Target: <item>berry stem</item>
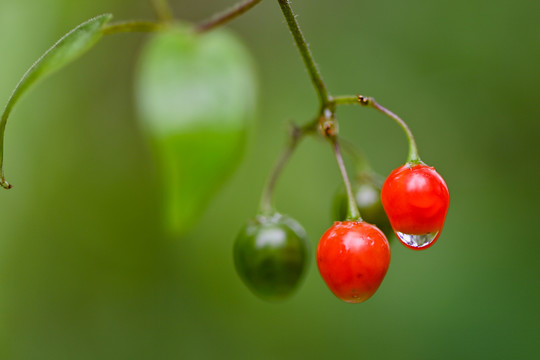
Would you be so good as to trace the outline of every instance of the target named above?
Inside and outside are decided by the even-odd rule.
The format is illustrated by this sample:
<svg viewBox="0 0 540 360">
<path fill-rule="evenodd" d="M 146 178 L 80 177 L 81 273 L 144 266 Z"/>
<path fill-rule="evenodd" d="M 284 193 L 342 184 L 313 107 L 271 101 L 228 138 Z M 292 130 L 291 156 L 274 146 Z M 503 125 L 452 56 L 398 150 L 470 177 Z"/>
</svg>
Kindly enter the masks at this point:
<svg viewBox="0 0 540 360">
<path fill-rule="evenodd" d="M 153 6 L 158 18 L 161 22 L 169 22 L 174 19 L 173 18 L 173 14 L 170 6 L 167 0 L 151 0 Z"/>
<path fill-rule="evenodd" d="M 260 213 L 264 215 L 271 215 L 275 212 L 272 203 L 273 195 L 276 184 L 286 164 L 294 152 L 297 146 L 306 134 L 307 135 L 315 130 L 311 123 L 304 127 L 299 127 L 293 124 L 290 133 L 290 137 L 287 145 L 275 165 L 268 179 L 262 194 L 260 205 Z"/>
<path fill-rule="evenodd" d="M 409 143 L 409 152 L 407 162 L 412 163 L 421 163 L 421 160 L 419 156 L 417 146 L 413 135 L 410 129 L 406 123 L 397 115 L 376 102 L 373 98 L 369 97 L 369 98 L 359 95 L 358 96 L 358 101 L 363 105 L 372 107 L 393 119 L 398 125 L 402 128 L 406 135 Z"/>
<path fill-rule="evenodd" d="M 294 13 L 288 0 L 277 0 L 280 6 L 289 28 L 298 48 L 317 94 L 321 105 L 321 108 L 328 107 L 333 101 L 327 90 L 324 82 L 306 41 L 302 33 Z"/>
<path fill-rule="evenodd" d="M 237 4 L 231 8 L 221 13 L 214 16 L 210 19 L 203 22 L 196 27 L 197 32 L 201 32 L 200 33 L 208 31 L 224 24 L 232 20 L 246 12 L 261 2 L 261 0 L 248 0 L 241 3 Z"/>
<path fill-rule="evenodd" d="M 358 207 L 355 199 L 353 194 L 351 185 L 343 159 L 337 137 L 330 138 L 331 143 L 332 143 L 337 162 L 344 182 L 347 194 L 348 200 L 348 205 L 347 220 L 358 221 L 362 221 Z"/>
<path fill-rule="evenodd" d="M 154 22 L 144 21 L 128 21 L 124 22 L 121 22 L 110 24 L 104 27 L 102 31 L 104 35 L 108 35 L 127 32 L 153 32 L 157 31 L 162 28 L 162 24 Z"/>
<path fill-rule="evenodd" d="M 345 139 L 341 138 L 340 140 L 340 144 L 345 153 L 349 155 L 352 158 L 357 174 L 372 173 L 373 171 L 366 157 L 354 144 L 349 141 Z"/>
<path fill-rule="evenodd" d="M 350 96 L 346 95 L 348 96 L 337 96 L 333 98 L 333 103 L 336 105 L 346 105 L 357 104 L 359 103 L 358 96 Z"/>
</svg>

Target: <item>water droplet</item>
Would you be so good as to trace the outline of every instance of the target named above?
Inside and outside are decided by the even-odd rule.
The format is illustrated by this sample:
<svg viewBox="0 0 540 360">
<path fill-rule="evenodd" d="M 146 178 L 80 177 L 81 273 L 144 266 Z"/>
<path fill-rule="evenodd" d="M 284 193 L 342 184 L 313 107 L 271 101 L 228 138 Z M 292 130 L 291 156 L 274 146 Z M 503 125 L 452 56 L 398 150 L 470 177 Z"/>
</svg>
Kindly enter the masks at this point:
<svg viewBox="0 0 540 360">
<path fill-rule="evenodd" d="M 401 242 L 408 246 L 412 248 L 421 249 L 429 246 L 438 237 L 439 231 L 433 232 L 431 233 L 418 235 L 401 233 L 396 231 L 396 233 Z"/>
</svg>

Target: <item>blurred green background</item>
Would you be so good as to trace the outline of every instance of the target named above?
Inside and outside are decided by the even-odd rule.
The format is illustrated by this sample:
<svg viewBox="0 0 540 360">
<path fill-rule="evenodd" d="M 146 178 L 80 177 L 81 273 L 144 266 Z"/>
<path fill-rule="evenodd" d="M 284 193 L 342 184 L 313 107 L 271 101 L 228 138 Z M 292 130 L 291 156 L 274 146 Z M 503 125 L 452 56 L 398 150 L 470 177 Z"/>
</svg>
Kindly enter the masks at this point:
<svg viewBox="0 0 540 360">
<path fill-rule="evenodd" d="M 265 179 L 285 140 L 286 121 L 306 122 L 316 114 L 316 97 L 275 1 L 267 0 L 231 25 L 251 50 L 257 64 L 261 91 L 258 116 L 242 165 L 214 200 L 203 218 L 184 239 L 170 239 L 161 228 L 158 182 L 153 162 L 136 124 L 133 99 L 133 70 L 146 34 L 121 34 L 107 37 L 87 55 L 43 83 L 22 100 L 9 120 L 6 142 L 6 176 L 16 187 L 0 194 L 0 359 L 338 359 L 533 359 L 540 354 L 540 272 L 538 230 L 539 204 L 540 66 L 540 2 L 524 0 L 397 1 L 296 0 L 291 2 L 332 93 L 370 95 L 405 119 L 415 134 L 423 160 L 436 167 L 449 184 L 451 202 L 445 228 L 437 244 L 425 252 L 413 252 L 396 243 L 392 247 L 392 261 L 386 278 L 375 297 L 360 305 L 343 304 L 329 292 L 319 275 L 313 257 L 307 277 L 295 296 L 282 304 L 268 304 L 251 295 L 234 272 L 231 247 L 238 230 L 254 214 Z M 19 78 L 40 54 L 72 27 L 95 15 L 111 11 L 117 20 L 155 18 L 149 1 L 0 0 L 0 100 L 6 102 Z M 276 205 L 304 225 L 315 249 L 319 237 L 330 224 L 330 202 L 341 181 L 328 144 L 310 139 L 299 148 L 278 185 Z M 375 169 L 385 176 L 406 159 L 406 138 L 392 121 L 369 109 L 351 107 L 339 109 L 341 134 L 363 148 Z M 197 21 L 235 3 L 231 0 L 172 0 L 178 18 Z"/>
</svg>

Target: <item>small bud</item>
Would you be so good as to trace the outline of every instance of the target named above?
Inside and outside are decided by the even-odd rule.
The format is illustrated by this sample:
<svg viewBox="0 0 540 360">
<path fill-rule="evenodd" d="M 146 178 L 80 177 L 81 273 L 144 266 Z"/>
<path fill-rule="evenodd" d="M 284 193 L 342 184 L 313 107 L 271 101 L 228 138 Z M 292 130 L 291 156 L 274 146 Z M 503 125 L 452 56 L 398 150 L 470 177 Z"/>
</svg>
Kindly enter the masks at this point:
<svg viewBox="0 0 540 360">
<path fill-rule="evenodd" d="M 369 105 L 370 100 L 369 98 L 362 95 L 358 95 L 358 99 L 361 105 L 365 106 Z"/>
</svg>

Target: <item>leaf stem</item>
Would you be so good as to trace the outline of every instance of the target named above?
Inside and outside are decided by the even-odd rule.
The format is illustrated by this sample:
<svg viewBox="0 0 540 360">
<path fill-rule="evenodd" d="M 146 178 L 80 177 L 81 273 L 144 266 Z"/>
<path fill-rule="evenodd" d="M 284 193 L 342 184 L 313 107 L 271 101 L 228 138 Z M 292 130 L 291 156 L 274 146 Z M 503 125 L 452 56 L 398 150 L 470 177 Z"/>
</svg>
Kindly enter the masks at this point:
<svg viewBox="0 0 540 360">
<path fill-rule="evenodd" d="M 196 31 L 200 33 L 205 32 L 211 30 L 228 22 L 248 11 L 255 6 L 261 2 L 261 0 L 246 0 L 221 13 L 216 15 L 210 19 L 203 22 L 196 27 Z"/>
<path fill-rule="evenodd" d="M 151 0 L 153 6 L 156 14 L 158 18 L 161 22 L 169 22 L 173 20 L 173 15 L 172 10 L 167 0 Z"/>
<path fill-rule="evenodd" d="M 365 97 L 361 95 L 358 95 L 358 100 L 362 105 L 372 107 L 393 119 L 398 125 L 402 128 L 406 135 L 409 143 L 409 152 L 407 162 L 414 163 L 420 163 L 421 161 L 418 152 L 417 146 L 413 135 L 410 129 L 406 123 L 397 115 L 376 102 L 373 98 L 369 97 Z"/>
<path fill-rule="evenodd" d="M 322 108 L 327 106 L 332 103 L 332 99 L 327 90 L 324 82 L 312 55 L 308 45 L 302 33 L 294 13 L 288 0 L 278 0 L 278 2 L 289 27 L 290 31 L 293 36 L 300 53 L 302 57 L 318 96 Z"/>
<path fill-rule="evenodd" d="M 278 179 L 282 172 L 286 164 L 302 139 L 307 135 L 314 132 L 315 128 L 311 122 L 307 126 L 299 127 L 293 124 L 290 133 L 290 137 L 287 145 L 283 152 L 276 163 L 268 179 L 261 198 L 260 209 L 260 213 L 266 215 L 270 215 L 274 212 L 274 208 L 272 204 L 273 193 Z"/>
<path fill-rule="evenodd" d="M 332 143 L 337 162 L 344 182 L 347 194 L 348 200 L 348 205 L 347 220 L 358 221 L 362 221 L 358 207 L 352 191 L 352 188 L 343 159 L 337 137 L 330 138 L 331 143 Z"/>
<path fill-rule="evenodd" d="M 147 21 L 127 21 L 125 22 L 121 22 L 110 24 L 106 26 L 102 29 L 102 34 L 107 35 L 128 32 L 154 32 L 158 30 L 164 26 L 159 23 Z"/>
</svg>

